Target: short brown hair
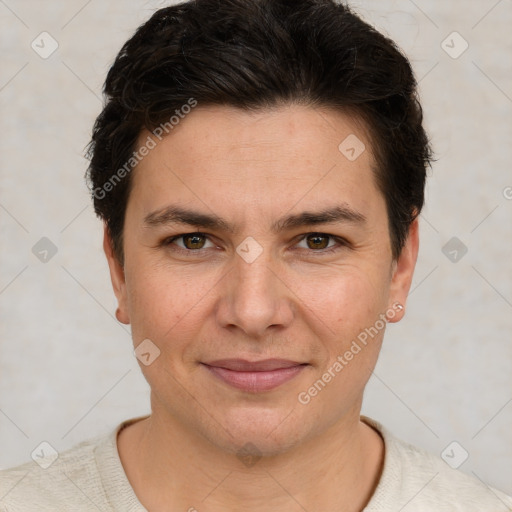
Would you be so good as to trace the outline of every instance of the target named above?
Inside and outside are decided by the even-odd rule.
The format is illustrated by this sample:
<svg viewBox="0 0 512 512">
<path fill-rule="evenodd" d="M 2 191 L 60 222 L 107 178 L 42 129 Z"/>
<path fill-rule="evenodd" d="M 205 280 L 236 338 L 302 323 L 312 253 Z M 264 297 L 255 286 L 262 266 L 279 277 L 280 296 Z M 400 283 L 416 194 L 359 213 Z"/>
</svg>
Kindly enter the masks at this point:
<svg viewBox="0 0 512 512">
<path fill-rule="evenodd" d="M 377 166 L 375 170 L 376 182 L 386 201 L 393 257 L 397 258 L 404 244 L 409 226 L 423 208 L 426 168 L 433 159 L 429 140 L 422 125 L 423 116 L 416 89 L 417 85 L 410 63 L 394 42 L 380 33 L 354 13 L 347 5 L 329 0 L 195 0 L 160 9 L 124 44 L 109 72 L 104 87 L 106 103 L 95 123 L 88 151 L 90 162 L 87 174 L 96 213 L 106 222 L 118 260 L 123 263 L 122 234 L 131 181 L 129 172 L 115 173 L 126 167 L 132 157 L 139 134 L 145 128 L 152 131 L 193 98 L 200 105 L 228 105 L 247 110 L 270 108 L 286 103 L 331 107 L 357 114 L 368 129 Z"/>
</svg>

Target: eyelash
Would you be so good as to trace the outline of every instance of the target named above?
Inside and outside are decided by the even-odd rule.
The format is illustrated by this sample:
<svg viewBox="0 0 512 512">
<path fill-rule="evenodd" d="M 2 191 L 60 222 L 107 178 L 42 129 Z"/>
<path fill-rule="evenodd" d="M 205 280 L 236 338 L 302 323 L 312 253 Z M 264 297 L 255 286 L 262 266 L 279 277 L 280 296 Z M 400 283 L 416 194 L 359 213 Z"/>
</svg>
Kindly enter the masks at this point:
<svg viewBox="0 0 512 512">
<path fill-rule="evenodd" d="M 326 237 L 336 241 L 339 245 L 319 250 L 308 249 L 310 252 L 322 255 L 333 253 L 345 247 L 349 246 L 348 242 L 342 238 L 327 233 L 315 232 L 311 232 L 303 235 L 297 243 L 301 242 L 309 236 L 314 235 Z M 188 256 L 193 256 L 194 252 L 199 254 L 204 249 L 185 249 L 174 244 L 173 242 L 188 235 L 197 235 L 209 239 L 209 235 L 201 232 L 192 232 L 190 233 L 185 233 L 168 238 L 163 241 L 161 245 L 169 247 L 173 244 L 172 250 L 184 253 Z"/>
</svg>

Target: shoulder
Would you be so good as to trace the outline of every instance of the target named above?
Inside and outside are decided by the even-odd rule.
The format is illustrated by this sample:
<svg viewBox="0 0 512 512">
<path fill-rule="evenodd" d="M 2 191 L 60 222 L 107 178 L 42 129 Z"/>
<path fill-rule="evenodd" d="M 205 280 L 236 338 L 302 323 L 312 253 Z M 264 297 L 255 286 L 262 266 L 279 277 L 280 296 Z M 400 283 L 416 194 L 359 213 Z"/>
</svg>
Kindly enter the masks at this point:
<svg viewBox="0 0 512 512">
<path fill-rule="evenodd" d="M 497 490 L 477 478 L 457 469 L 452 468 L 438 456 L 434 455 L 401 440 L 395 440 L 396 450 L 399 455 L 403 470 L 403 486 L 418 493 L 417 502 L 434 507 L 438 510 L 453 510 L 483 512 L 512 511 L 512 498 Z M 411 502 L 411 511 L 414 507 L 412 506 L 414 498 Z"/>
<path fill-rule="evenodd" d="M 370 418 L 362 417 L 363 421 L 379 431 L 385 441 L 385 457 L 382 475 L 376 490 L 365 512 L 373 512 L 395 509 L 390 507 L 397 507 L 404 512 L 412 511 L 417 512 L 512 512 L 512 498 L 475 477 L 450 467 L 441 458 L 395 437 L 384 427 Z"/>
<path fill-rule="evenodd" d="M 49 446 L 42 446 L 39 452 L 34 452 L 34 460 L 12 468 L 0 471 L 0 512 L 16 512 L 68 510 L 83 511 L 89 511 L 97 507 L 91 501 L 92 497 L 97 498 L 101 490 L 100 476 L 96 466 L 95 449 L 110 438 L 112 434 L 105 436 L 98 436 L 82 442 L 65 451 L 58 454 Z"/>
</svg>

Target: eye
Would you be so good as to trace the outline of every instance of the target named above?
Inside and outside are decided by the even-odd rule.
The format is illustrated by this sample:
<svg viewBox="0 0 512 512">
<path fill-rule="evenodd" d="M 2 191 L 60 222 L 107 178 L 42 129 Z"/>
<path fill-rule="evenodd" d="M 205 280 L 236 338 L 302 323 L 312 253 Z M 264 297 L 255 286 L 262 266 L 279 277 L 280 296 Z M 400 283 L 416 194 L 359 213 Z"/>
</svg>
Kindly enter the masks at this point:
<svg viewBox="0 0 512 512">
<path fill-rule="evenodd" d="M 162 245 L 169 247 L 173 250 L 189 255 L 196 253 L 200 253 L 202 249 L 214 248 L 215 244 L 212 243 L 207 234 L 199 232 L 193 232 L 174 236 L 166 239 L 162 243 Z M 310 252 L 322 254 L 334 252 L 345 246 L 349 246 L 347 242 L 341 238 L 336 236 L 324 233 L 313 232 L 304 235 L 297 246 Z M 329 246 L 329 240 L 334 242 Z M 304 242 L 306 246 L 300 246 Z M 205 245 L 209 242 L 210 246 Z M 178 241 L 182 244 L 177 243 Z"/>
<path fill-rule="evenodd" d="M 337 251 L 341 246 L 345 246 L 346 244 L 342 239 L 329 234 L 323 233 L 315 233 L 317 232 L 304 235 L 300 242 L 301 243 L 306 242 L 306 247 L 302 246 L 301 248 L 309 249 L 314 252 L 327 253 Z M 336 242 L 332 245 L 328 245 L 330 239 Z"/>
<path fill-rule="evenodd" d="M 192 233 L 182 234 L 169 238 L 164 241 L 164 245 L 176 245 L 180 249 L 184 251 L 193 252 L 205 248 L 205 243 L 208 239 L 208 236 L 206 234 L 198 232 L 194 232 Z M 173 242 L 181 240 L 183 245 L 178 244 Z M 211 247 L 214 247 L 214 245 L 210 240 Z"/>
</svg>

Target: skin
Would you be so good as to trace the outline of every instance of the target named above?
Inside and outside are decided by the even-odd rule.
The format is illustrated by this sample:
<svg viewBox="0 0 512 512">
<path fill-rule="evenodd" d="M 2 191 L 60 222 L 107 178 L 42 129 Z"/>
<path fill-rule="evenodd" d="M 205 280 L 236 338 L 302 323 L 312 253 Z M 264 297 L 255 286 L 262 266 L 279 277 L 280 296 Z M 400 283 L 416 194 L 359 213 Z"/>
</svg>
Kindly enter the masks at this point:
<svg viewBox="0 0 512 512">
<path fill-rule="evenodd" d="M 119 454 L 129 480 L 142 504 L 151 512 L 167 510 L 236 511 L 362 510 L 375 490 L 382 469 L 384 446 L 379 434 L 359 419 L 363 392 L 376 363 L 384 334 L 384 328 L 306 405 L 298 402 L 298 393 L 308 390 L 349 347 L 354 339 L 397 302 L 405 305 L 418 253 L 418 221 L 411 225 L 407 242 L 396 262 L 392 258 L 385 201 L 375 184 L 371 143 L 359 120 L 337 111 L 292 105 L 251 113 L 224 106 L 198 106 L 136 166 L 126 213 L 124 233 L 124 267 L 115 259 L 107 230 L 103 242 L 118 303 L 117 319 L 132 326 L 134 346 L 149 338 L 161 352 L 149 366 L 139 364 L 151 388 L 151 416 L 124 429 L 118 437 Z M 308 364 L 296 377 L 275 389 L 259 393 L 237 390 L 212 375 L 201 362 L 236 357 L 252 360 L 283 358 Z M 284 216 L 339 205 L 347 206 L 365 216 L 365 223 L 341 222 L 299 226 L 276 234 L 271 223 Z M 217 214 L 234 227 L 234 232 L 180 224 L 146 225 L 145 217 L 171 204 L 208 214 Z M 354 162 L 347 159 L 337 147 L 349 134 L 355 134 L 367 148 Z M 255 238 L 263 252 L 249 264 L 235 250 L 247 237 Z M 248 467 L 236 454 L 247 443 L 246 450 L 261 458 Z M 198 240 L 168 239 L 175 236 L 199 232 L 209 235 Z M 324 233 L 347 241 L 342 245 L 332 237 L 308 238 L 311 233 Z M 397 311 L 390 322 L 400 321 L 404 311 Z M 149 133 L 140 134 L 141 144 Z"/>
</svg>

